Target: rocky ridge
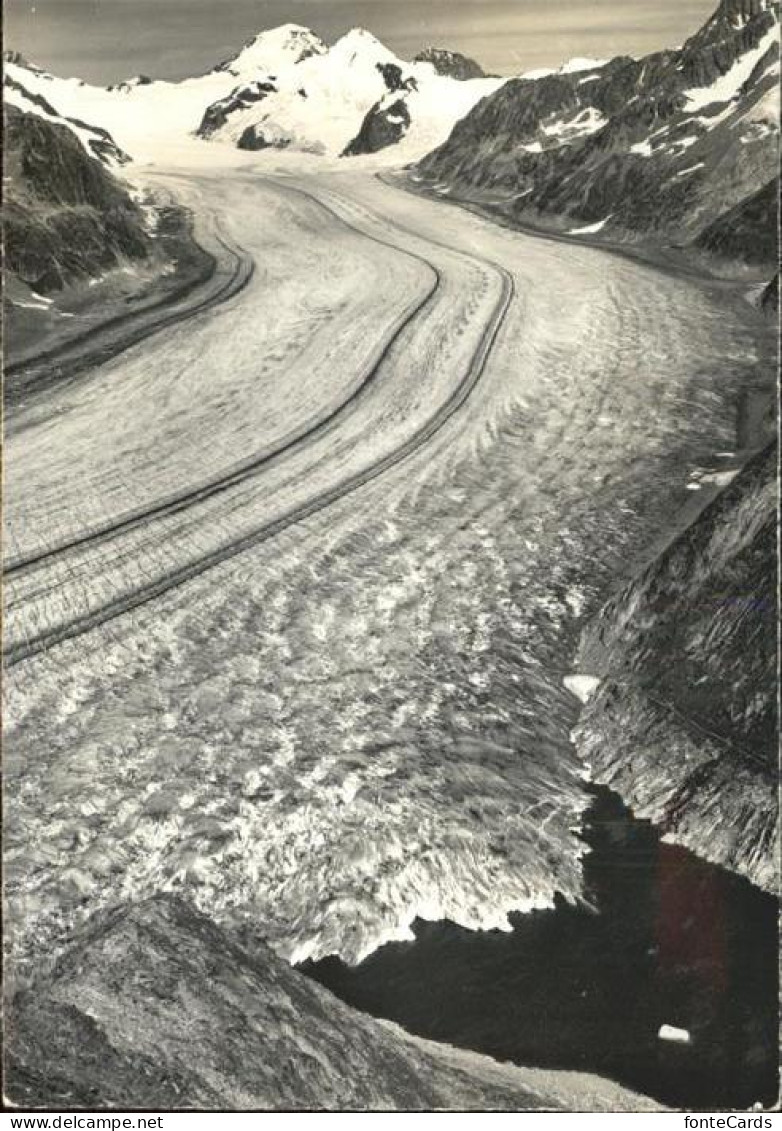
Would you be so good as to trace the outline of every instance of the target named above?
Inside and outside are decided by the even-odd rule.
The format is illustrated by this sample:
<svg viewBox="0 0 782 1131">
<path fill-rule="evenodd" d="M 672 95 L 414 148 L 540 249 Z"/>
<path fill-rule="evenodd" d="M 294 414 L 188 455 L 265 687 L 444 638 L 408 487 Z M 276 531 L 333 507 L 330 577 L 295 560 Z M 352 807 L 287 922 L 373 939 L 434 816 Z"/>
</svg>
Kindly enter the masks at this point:
<svg viewBox="0 0 782 1131">
<path fill-rule="evenodd" d="M 255 149 L 292 147 L 351 156 L 376 152 L 399 144 L 420 121 L 429 128 L 457 120 L 459 107 L 466 109 L 498 83 L 488 80 L 479 65 L 463 56 L 430 47 L 409 63 L 399 59 L 365 29 L 353 29 L 329 48 L 309 30 L 292 26 L 289 53 L 272 68 L 267 65 L 261 78 L 256 74 L 207 108 L 195 135 L 205 139 L 230 140 L 241 148 Z M 234 58 L 231 71 L 237 74 L 248 73 L 248 59 L 260 60 L 259 51 L 268 33 L 262 33 Z M 451 89 L 457 84 L 462 88 L 454 101 Z"/>
<path fill-rule="evenodd" d="M 90 124 L 80 119 L 63 115 L 41 94 L 29 91 L 21 80 L 5 73 L 3 83 L 4 105 L 42 118 L 53 124 L 67 127 L 81 144 L 88 156 L 96 158 L 108 167 L 118 167 L 129 163 L 130 157 L 116 143 L 110 133 L 104 128 Z M 8 53 L 8 60 L 20 67 L 30 67 L 18 53 Z"/>
<path fill-rule="evenodd" d="M 23 1109 L 176 1110 L 463 1110 L 516 1111 L 660 1110 L 655 1103 L 598 1077 L 569 1072 L 521 1069 L 410 1036 L 395 1025 L 360 1015 L 285 963 L 260 942 L 248 953 L 227 933 L 182 900 L 164 894 L 92 921 L 53 968 L 15 996 L 7 1011 L 5 1088 L 12 1104 Z"/>
<path fill-rule="evenodd" d="M 150 242 L 141 211 L 128 192 L 95 156 L 89 156 L 79 138 L 67 125 L 7 105 L 5 127 L 5 174 L 4 231 L 7 270 L 42 295 L 59 289 L 74 280 L 92 277 L 125 261 L 141 260 L 149 256 Z"/>
<path fill-rule="evenodd" d="M 777 227 L 779 210 L 779 177 L 770 181 L 757 191 L 720 215 L 700 232 L 695 241 L 695 246 L 722 258 L 764 263 L 768 261 L 770 256 L 769 239 Z"/>
<path fill-rule="evenodd" d="M 733 209 L 742 209 L 741 258 L 769 265 L 776 257 L 775 209 L 771 204 L 777 172 L 779 122 L 779 8 L 775 0 L 723 0 L 710 20 L 679 49 L 658 52 L 640 59 L 619 57 L 602 64 L 584 60 L 584 67 L 510 80 L 458 122 L 448 140 L 419 163 L 411 177 L 432 191 L 483 204 L 511 219 L 582 235 L 600 234 L 626 240 L 648 236 L 688 244 Z M 736 254 L 717 238 L 710 246 L 707 234 L 704 243 L 713 254 Z M 747 203 L 761 193 L 761 208 Z"/>
<path fill-rule="evenodd" d="M 481 66 L 474 60 L 460 53 L 429 46 L 414 56 L 413 63 L 430 63 L 438 74 L 451 77 L 461 81 L 466 81 L 476 78 L 487 77 Z"/>
</svg>

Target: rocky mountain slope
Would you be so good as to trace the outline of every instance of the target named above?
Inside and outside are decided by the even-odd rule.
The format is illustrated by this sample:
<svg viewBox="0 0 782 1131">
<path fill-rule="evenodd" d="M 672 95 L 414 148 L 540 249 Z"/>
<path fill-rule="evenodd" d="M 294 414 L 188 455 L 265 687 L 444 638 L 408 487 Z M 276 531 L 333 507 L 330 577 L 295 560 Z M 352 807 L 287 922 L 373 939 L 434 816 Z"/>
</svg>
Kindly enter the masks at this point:
<svg viewBox="0 0 782 1131">
<path fill-rule="evenodd" d="M 161 896 L 92 922 L 50 972 L 19 993 L 7 1013 L 5 1091 L 13 1104 L 22 1108 L 76 1109 L 361 1110 L 657 1110 L 656 1104 L 605 1080 L 577 1073 L 521 1069 L 410 1036 L 396 1026 L 357 1013 L 293 969 L 262 944 L 255 945 L 252 954 L 190 905 L 170 896 Z"/>
<path fill-rule="evenodd" d="M 54 104 L 6 74 L 3 221 L 5 260 L 3 303 L 6 406 L 29 395 L 30 388 L 63 376 L 67 366 L 62 351 L 81 341 L 89 334 L 111 324 L 114 344 L 136 318 L 188 297 L 216 272 L 216 258 L 193 240 L 193 216 L 165 194 L 126 179 L 129 158 L 106 129 L 60 113 Z M 106 357 L 108 339 L 96 340 L 97 356 Z M 9 66 L 27 66 L 16 55 Z M 48 358 L 41 371 L 36 359 Z"/>
<path fill-rule="evenodd" d="M 779 876 L 777 746 L 777 452 L 773 444 L 750 461 L 681 537 L 607 604 L 585 634 L 580 667 L 600 679 L 598 690 L 588 701 L 574 735 L 578 751 L 591 767 L 594 779 L 617 790 L 638 815 L 651 819 L 671 838 L 712 861 L 738 871 L 769 891 L 778 892 Z M 728 483 L 734 473 L 717 473 L 719 483 Z"/>
<path fill-rule="evenodd" d="M 55 125 L 66 126 L 77 139 L 90 157 L 96 158 L 109 167 L 119 167 L 130 161 L 130 157 L 118 147 L 107 130 L 75 118 L 62 115 L 42 94 L 31 92 L 19 77 L 14 77 L 6 71 L 11 68 L 35 74 L 41 72 L 30 64 L 18 53 L 8 52 L 4 56 L 3 100 L 4 104 L 39 117 Z"/>
<path fill-rule="evenodd" d="M 50 106 L 40 113 L 30 113 L 10 103 L 6 108 L 4 159 L 4 223 L 6 266 L 13 275 L 41 295 L 56 291 L 71 281 L 93 277 L 123 262 L 146 259 L 151 249 L 143 214 L 128 192 L 95 155 L 95 142 L 103 160 L 116 161 L 119 153 L 111 138 L 87 127 L 71 128 Z"/>
<path fill-rule="evenodd" d="M 720 215 L 700 232 L 695 241 L 696 246 L 726 259 L 742 259 L 748 262 L 767 263 L 774 250 L 774 234 L 777 228 L 779 203 L 779 178 L 777 177 L 757 191 Z"/>
<path fill-rule="evenodd" d="M 367 31 L 355 28 L 329 47 L 309 29 L 288 23 L 260 34 L 206 74 L 177 82 L 155 81 L 143 76 L 103 89 L 72 79 L 59 79 L 12 56 L 6 67 L 10 82 L 23 86 L 29 97 L 42 98 L 74 117 L 102 125 L 135 158 L 150 160 L 194 138 L 246 149 L 289 148 L 334 156 L 396 146 L 401 160 L 415 160 L 446 139 L 455 122 L 501 85 L 502 79 L 486 78 L 478 65 L 462 56 L 430 47 L 411 63 L 399 59 Z M 394 128 L 361 130 L 369 113 L 383 116 Z M 395 116 L 385 101 L 390 94 L 405 107 Z"/>
<path fill-rule="evenodd" d="M 487 77 L 480 65 L 474 60 L 460 53 L 429 46 L 415 56 L 413 60 L 414 63 L 427 63 L 433 66 L 437 74 L 454 78 L 463 81 Z"/>
<path fill-rule="evenodd" d="M 703 237 L 703 246 L 716 254 L 737 252 L 709 227 L 725 215 L 728 227 L 740 211 L 740 255 L 750 261 L 770 263 L 776 258 L 775 209 L 779 123 L 779 10 L 777 0 L 722 0 L 714 14 L 682 47 L 636 59 L 619 57 L 602 64 L 584 60 L 582 67 L 510 80 L 458 122 L 448 140 L 419 164 L 412 178 L 435 191 L 484 204 L 515 220 L 585 235 L 601 232 L 616 239 L 649 234 L 682 244 Z"/>
</svg>

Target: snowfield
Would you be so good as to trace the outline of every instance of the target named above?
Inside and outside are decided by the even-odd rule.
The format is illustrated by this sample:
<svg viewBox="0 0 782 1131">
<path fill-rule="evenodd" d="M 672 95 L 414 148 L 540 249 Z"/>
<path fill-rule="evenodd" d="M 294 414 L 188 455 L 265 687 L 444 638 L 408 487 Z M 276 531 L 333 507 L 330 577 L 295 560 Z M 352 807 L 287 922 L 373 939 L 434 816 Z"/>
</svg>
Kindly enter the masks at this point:
<svg viewBox="0 0 782 1131">
<path fill-rule="evenodd" d="M 771 362 L 772 345 L 731 295 L 587 247 L 514 234 L 451 206 L 411 196 L 354 164 L 248 155 L 219 169 L 157 168 L 133 177 L 173 192 L 256 267 L 246 287 L 227 301 L 157 333 L 77 380 L 28 398 L 6 424 L 6 897 L 18 956 L 48 954 L 89 912 L 165 889 L 185 892 L 219 921 L 251 925 L 291 960 L 337 952 L 354 962 L 388 938 L 406 938 L 413 917 L 447 918 L 471 928 L 506 927 L 506 913 L 580 895 L 578 817 L 589 802 L 583 768 L 569 739 L 579 702 L 565 687 L 579 624 L 609 580 L 629 564 L 684 498 L 691 469 L 735 442 L 735 391 L 750 369 Z"/>
</svg>

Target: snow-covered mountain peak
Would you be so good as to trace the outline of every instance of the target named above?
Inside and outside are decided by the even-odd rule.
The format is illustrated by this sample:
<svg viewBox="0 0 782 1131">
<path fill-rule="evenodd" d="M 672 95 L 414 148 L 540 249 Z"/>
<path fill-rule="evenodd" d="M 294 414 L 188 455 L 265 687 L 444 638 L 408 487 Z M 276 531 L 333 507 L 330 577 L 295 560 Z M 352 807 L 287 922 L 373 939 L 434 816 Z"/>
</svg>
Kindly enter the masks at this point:
<svg viewBox="0 0 782 1131">
<path fill-rule="evenodd" d="M 321 39 L 309 29 L 301 25 L 289 23 L 259 33 L 248 41 L 238 53 L 217 68 L 242 77 L 247 77 L 259 71 L 275 71 L 298 63 L 312 56 L 325 54 L 328 49 Z"/>
<path fill-rule="evenodd" d="M 329 50 L 329 55 L 336 61 L 349 65 L 357 61 L 374 63 L 387 61 L 402 62 L 370 32 L 362 28 L 353 28 L 335 42 Z"/>
<path fill-rule="evenodd" d="M 558 68 L 537 68 L 523 73 L 520 77 L 529 80 L 533 80 L 553 75 L 564 75 L 590 71 L 597 71 L 606 65 L 607 60 L 584 57 L 575 57 L 561 64 Z"/>
</svg>

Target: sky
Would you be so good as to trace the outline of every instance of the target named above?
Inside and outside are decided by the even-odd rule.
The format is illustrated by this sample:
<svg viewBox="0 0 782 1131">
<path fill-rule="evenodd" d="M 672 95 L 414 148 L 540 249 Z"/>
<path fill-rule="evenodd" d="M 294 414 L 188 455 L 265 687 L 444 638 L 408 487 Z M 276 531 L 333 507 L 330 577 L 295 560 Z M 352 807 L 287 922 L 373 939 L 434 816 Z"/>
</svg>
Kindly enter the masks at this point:
<svg viewBox="0 0 782 1131">
<path fill-rule="evenodd" d="M 402 58 L 409 58 L 427 44 L 458 50 L 478 60 L 488 72 L 513 75 L 539 66 L 555 66 L 574 55 L 603 58 L 622 53 L 636 56 L 681 43 L 701 25 L 716 6 L 717 0 L 4 0 L 5 48 L 19 50 L 30 60 L 59 75 L 74 75 L 103 85 L 141 72 L 152 77 L 179 78 L 203 72 L 236 51 L 246 40 L 263 29 L 289 22 L 305 24 L 330 43 L 352 27 L 365 26 Z"/>
</svg>

